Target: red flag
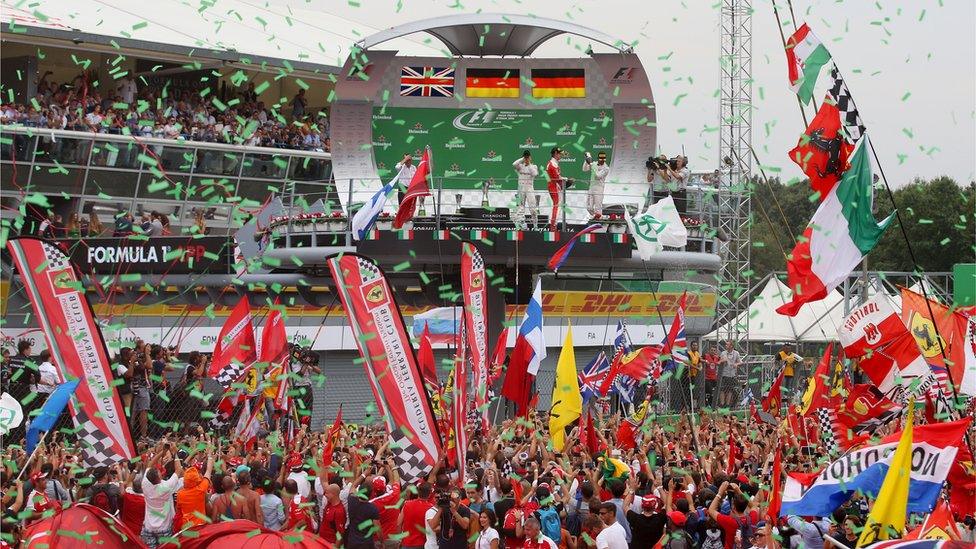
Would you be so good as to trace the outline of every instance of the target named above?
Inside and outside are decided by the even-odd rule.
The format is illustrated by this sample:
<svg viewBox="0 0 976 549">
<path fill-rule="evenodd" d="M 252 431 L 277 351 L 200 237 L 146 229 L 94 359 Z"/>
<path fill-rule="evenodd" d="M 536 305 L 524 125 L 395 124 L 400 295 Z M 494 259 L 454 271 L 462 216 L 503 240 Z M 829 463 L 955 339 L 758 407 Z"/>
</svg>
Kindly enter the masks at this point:
<svg viewBox="0 0 976 549">
<path fill-rule="evenodd" d="M 769 413 L 778 418 L 780 413 L 782 402 L 781 388 L 786 368 L 784 366 L 769 389 L 761 404 L 762 410 Z"/>
<path fill-rule="evenodd" d="M 600 445 L 590 412 L 588 408 L 585 416 L 581 417 L 580 422 L 581 430 L 579 439 L 586 447 L 590 454 L 596 454 L 600 449 Z"/>
<path fill-rule="evenodd" d="M 524 416 L 527 412 L 531 395 L 532 384 L 535 376 L 528 373 L 528 366 L 531 358 L 534 354 L 534 350 L 524 337 L 519 337 L 511 354 L 510 359 L 501 393 L 516 405 L 516 416 Z"/>
<path fill-rule="evenodd" d="M 322 458 L 322 467 L 329 467 L 333 461 L 333 454 L 335 445 L 338 439 L 339 433 L 342 427 L 342 403 L 340 403 L 337 415 L 332 426 L 330 428 L 327 435 L 327 439 L 323 449 Z"/>
<path fill-rule="evenodd" d="M 257 353 L 251 312 L 248 300 L 244 296 L 232 310 L 222 328 L 214 351 L 210 368 L 208 375 L 218 381 L 225 388 L 236 381 L 257 358 Z"/>
<path fill-rule="evenodd" d="M 424 151 L 420 162 L 409 184 L 405 194 L 400 204 L 392 225 L 394 229 L 399 229 L 408 221 L 412 220 L 417 199 L 422 196 L 431 196 L 427 179 L 432 174 L 431 154 L 431 150 L 428 145 Z"/>
<path fill-rule="evenodd" d="M 833 405 L 829 401 L 829 382 L 831 374 L 830 366 L 832 359 L 832 343 L 829 343 L 826 348 L 824 354 L 813 375 L 808 382 L 808 386 L 802 398 L 803 403 L 801 409 L 801 415 L 805 417 L 812 415 L 817 409 Z"/>
<path fill-rule="evenodd" d="M 734 432 L 729 431 L 729 456 L 726 470 L 726 474 L 732 475 L 736 464 L 740 456 L 740 452 L 735 440 Z"/>
<path fill-rule="evenodd" d="M 429 395 L 433 395 L 436 391 L 439 385 L 436 369 L 436 364 L 430 339 L 430 331 L 427 323 L 425 323 L 419 344 L 417 360 L 424 380 L 425 386 Z"/>
<path fill-rule="evenodd" d="M 488 381 L 489 386 L 494 384 L 501 375 L 507 352 L 507 343 L 509 327 L 505 326 L 499 335 L 494 348 L 490 362 Z"/>
<path fill-rule="evenodd" d="M 659 365 L 654 364 L 663 351 L 661 345 L 651 345 L 640 348 L 630 353 L 621 353 L 617 355 L 611 365 L 610 371 L 604 380 L 600 388 L 600 393 L 606 395 L 618 375 L 625 375 L 637 380 L 642 380 L 648 377 L 657 368 L 659 374 Z"/>
<path fill-rule="evenodd" d="M 777 444 L 773 465 L 772 481 L 770 487 L 770 500 L 767 512 L 768 520 L 776 522 L 779 516 L 782 500 L 781 475 L 782 477 L 781 450 L 781 445 Z"/>
<path fill-rule="evenodd" d="M 796 147 L 789 152 L 790 159 L 796 163 L 809 178 L 812 190 L 818 192 L 822 201 L 849 167 L 849 158 L 854 148 L 841 133 L 841 123 L 839 111 L 836 105 L 828 98 L 822 104 L 817 114 L 801 137 Z"/>
<path fill-rule="evenodd" d="M 455 359 L 452 410 L 452 428 L 454 435 L 455 464 L 458 470 L 458 482 L 462 485 L 465 481 L 465 473 L 467 442 L 466 422 L 467 424 L 467 402 L 468 398 L 467 389 L 468 382 L 467 365 L 467 345 L 463 343 L 457 347 Z M 468 328 L 466 324 L 462 324 L 462 333 L 467 332 Z"/>
<path fill-rule="evenodd" d="M 920 526 L 907 533 L 902 539 L 906 540 L 929 539 L 940 539 L 961 540 L 961 535 L 952 513 L 945 501 L 940 499 L 931 513 Z"/>
<path fill-rule="evenodd" d="M 939 302 L 929 299 L 927 305 L 924 295 L 902 288 L 902 319 L 913 335 L 925 360 L 939 371 L 945 370 L 945 377 L 950 377 L 959 393 L 976 397 L 976 318 L 964 314 L 958 310 L 951 310 Z M 934 316 L 929 315 L 929 305 Z M 938 325 L 938 335 L 934 328 Z"/>
<path fill-rule="evenodd" d="M 233 431 L 234 439 L 245 443 L 245 450 L 250 451 L 256 443 L 256 438 L 261 426 L 258 417 L 264 406 L 264 397 L 263 394 L 252 399 L 250 398 L 246 399 L 240 414 L 239 420 Z M 251 400 L 255 401 L 254 408 L 251 407 Z"/>
<path fill-rule="evenodd" d="M 865 432 L 872 432 L 878 427 L 899 416 L 902 408 L 889 399 L 885 397 L 871 384 L 857 384 L 848 391 L 846 399 L 837 411 L 837 420 L 841 425 L 857 434 Z"/>
</svg>

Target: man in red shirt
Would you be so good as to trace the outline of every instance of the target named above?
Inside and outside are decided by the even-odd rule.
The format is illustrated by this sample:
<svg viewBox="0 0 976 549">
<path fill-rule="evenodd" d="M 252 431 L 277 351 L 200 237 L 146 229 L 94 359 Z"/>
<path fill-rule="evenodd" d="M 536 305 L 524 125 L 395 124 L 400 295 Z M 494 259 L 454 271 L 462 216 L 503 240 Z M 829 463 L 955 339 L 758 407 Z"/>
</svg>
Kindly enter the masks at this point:
<svg viewBox="0 0 976 549">
<path fill-rule="evenodd" d="M 552 539 L 544 535 L 541 531 L 541 526 L 539 520 L 534 517 L 530 517 L 525 520 L 523 529 L 525 537 L 520 549 L 558 549 L 557 543 Z"/>
<path fill-rule="evenodd" d="M 314 531 L 315 523 L 312 511 L 312 505 L 304 498 L 299 493 L 298 485 L 294 479 L 288 479 L 284 482 L 283 489 L 284 494 L 283 501 L 286 513 L 286 520 L 282 530 L 285 531 L 295 529 L 302 527 L 305 529 Z"/>
<path fill-rule="evenodd" d="M 704 394 L 703 405 L 714 406 L 715 391 L 718 378 L 718 369 L 720 361 L 720 357 L 717 351 L 717 347 L 713 343 L 703 358 L 704 366 Z"/>
<path fill-rule="evenodd" d="M 141 532 L 145 517 L 145 499 L 142 493 L 142 475 L 136 475 L 133 479 L 131 474 L 128 483 L 122 495 L 120 510 L 120 519 L 122 523 L 129 527 L 130 530 L 138 536 Z"/>
<path fill-rule="evenodd" d="M 372 493 L 377 495 L 369 500 L 379 511 L 379 518 L 381 530 L 378 534 L 378 538 L 385 546 L 389 536 L 397 533 L 397 527 L 400 515 L 400 507 L 399 509 L 401 491 L 395 467 L 387 467 L 387 471 L 391 471 L 392 482 L 388 485 L 385 477 L 378 475 L 372 479 Z"/>
<path fill-rule="evenodd" d="M 399 519 L 399 531 L 405 535 L 401 541 L 402 549 L 421 549 L 425 546 L 427 525 L 425 515 L 434 505 L 431 500 L 432 488 L 429 483 L 423 482 L 417 488 L 417 497 L 406 501 L 403 506 Z"/>
<path fill-rule="evenodd" d="M 562 177 L 559 162 L 562 152 L 557 146 L 551 150 L 551 158 L 546 167 L 546 171 L 548 178 L 548 189 L 552 204 L 552 208 L 549 226 L 550 231 L 555 231 L 558 215 L 560 199 L 565 181 Z"/>
<path fill-rule="evenodd" d="M 347 516 L 345 508 L 342 504 L 340 497 L 340 486 L 333 484 L 329 484 L 324 488 L 325 506 L 321 524 L 319 534 L 324 540 L 338 547 L 342 539 L 345 535 Z"/>
<path fill-rule="evenodd" d="M 738 484 L 731 484 L 727 480 L 721 484 L 718 492 L 709 506 L 708 513 L 711 518 L 715 519 L 725 534 L 725 549 L 733 549 L 736 545 L 736 535 L 741 528 L 754 531 L 759 521 L 758 513 L 753 507 L 752 502 L 741 491 Z M 720 504 L 730 487 L 735 494 L 732 503 L 731 513 L 727 515 L 719 512 Z M 744 540 L 747 544 L 750 540 Z"/>
</svg>

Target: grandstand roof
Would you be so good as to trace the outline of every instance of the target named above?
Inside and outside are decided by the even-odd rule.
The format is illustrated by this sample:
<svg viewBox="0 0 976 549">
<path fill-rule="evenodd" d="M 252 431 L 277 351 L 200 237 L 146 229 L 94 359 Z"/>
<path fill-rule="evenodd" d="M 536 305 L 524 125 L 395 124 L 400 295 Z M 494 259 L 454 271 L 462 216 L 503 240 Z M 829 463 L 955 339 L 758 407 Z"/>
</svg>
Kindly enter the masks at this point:
<svg viewBox="0 0 976 549">
<path fill-rule="evenodd" d="M 454 56 L 529 56 L 543 43 L 561 34 L 572 34 L 610 47 L 622 52 L 629 52 L 633 50 L 629 44 L 596 30 L 564 21 L 523 15 L 479 13 L 437 17 L 412 22 L 385 29 L 356 43 L 365 50 L 385 42 L 419 32 L 425 32 L 439 39 Z"/>
<path fill-rule="evenodd" d="M 100 0 L 96 2 L 77 2 L 73 0 L 51 0 L 29 5 L 13 0 L 3 0 L 0 15 L 4 40 L 58 44 L 61 40 L 73 42 L 75 47 L 106 51 L 139 50 L 186 63 L 188 59 L 211 59 L 236 62 L 243 57 L 256 66 L 265 63 L 274 67 L 291 67 L 297 70 L 324 73 L 338 72 L 352 44 L 358 39 L 378 30 L 322 11 L 240 0 L 222 0 L 211 5 L 207 2 L 136 3 L 125 0 Z"/>
</svg>

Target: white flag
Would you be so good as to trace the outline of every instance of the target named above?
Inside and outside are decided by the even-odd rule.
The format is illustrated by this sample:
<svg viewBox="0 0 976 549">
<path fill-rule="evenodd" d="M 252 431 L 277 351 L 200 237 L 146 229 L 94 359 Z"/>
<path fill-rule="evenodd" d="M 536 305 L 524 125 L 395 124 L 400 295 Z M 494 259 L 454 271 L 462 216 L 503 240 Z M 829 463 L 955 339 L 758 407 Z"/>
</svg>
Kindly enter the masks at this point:
<svg viewBox="0 0 976 549">
<path fill-rule="evenodd" d="M 639 254 L 643 260 L 647 260 L 655 254 L 663 250 L 664 246 L 677 247 L 684 247 L 687 242 L 688 233 L 681 220 L 675 207 L 672 197 L 668 196 L 649 207 L 647 211 L 632 218 L 625 207 L 625 218 L 635 242 Z"/>
<path fill-rule="evenodd" d="M 21 405 L 12 395 L 4 392 L 0 398 L 0 435 L 5 435 L 11 430 L 21 425 L 23 421 L 24 417 Z"/>
<path fill-rule="evenodd" d="M 399 178 L 399 172 L 390 182 L 385 185 L 372 196 L 370 200 L 363 204 L 353 217 L 352 222 L 352 236 L 354 240 L 359 241 L 364 239 L 369 232 L 378 217 L 384 208 L 388 197 L 393 190 Z"/>
</svg>

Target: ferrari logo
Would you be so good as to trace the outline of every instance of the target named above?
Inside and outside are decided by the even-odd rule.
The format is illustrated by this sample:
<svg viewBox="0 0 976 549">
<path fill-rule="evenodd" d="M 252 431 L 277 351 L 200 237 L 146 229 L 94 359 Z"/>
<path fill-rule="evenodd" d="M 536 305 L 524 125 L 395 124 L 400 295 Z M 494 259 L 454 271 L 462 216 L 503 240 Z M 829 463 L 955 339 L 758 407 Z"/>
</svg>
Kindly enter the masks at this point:
<svg viewBox="0 0 976 549">
<path fill-rule="evenodd" d="M 372 303 L 379 303 L 385 300 L 385 296 L 384 291 L 381 285 L 376 285 L 367 292 L 366 296 L 366 300 Z"/>
<path fill-rule="evenodd" d="M 258 380 L 258 376 L 257 372 L 254 368 L 250 368 L 247 372 L 243 381 L 246 388 L 245 390 L 245 394 L 252 394 L 256 392 L 257 388 Z"/>
<path fill-rule="evenodd" d="M 476 274 L 472 277 L 471 284 L 472 288 L 480 288 L 482 285 L 482 275 L 480 274 Z"/>
<path fill-rule="evenodd" d="M 942 350 L 948 348 L 947 344 L 943 338 L 936 334 L 935 325 L 930 319 L 916 312 L 912 314 L 910 321 L 910 330 L 923 354 L 924 358 L 932 358 L 942 355 Z"/>
<path fill-rule="evenodd" d="M 868 406 L 861 397 L 854 401 L 853 406 L 853 410 L 858 414 L 863 416 L 868 413 Z"/>
</svg>

